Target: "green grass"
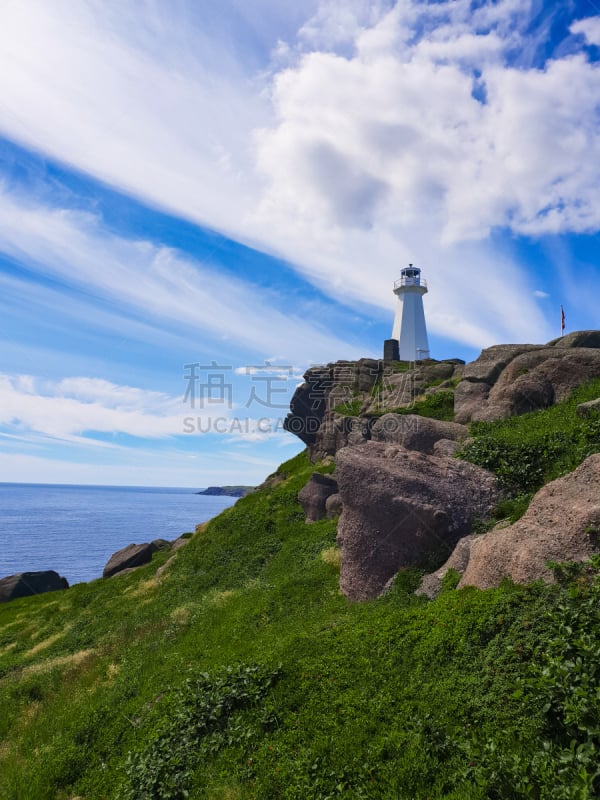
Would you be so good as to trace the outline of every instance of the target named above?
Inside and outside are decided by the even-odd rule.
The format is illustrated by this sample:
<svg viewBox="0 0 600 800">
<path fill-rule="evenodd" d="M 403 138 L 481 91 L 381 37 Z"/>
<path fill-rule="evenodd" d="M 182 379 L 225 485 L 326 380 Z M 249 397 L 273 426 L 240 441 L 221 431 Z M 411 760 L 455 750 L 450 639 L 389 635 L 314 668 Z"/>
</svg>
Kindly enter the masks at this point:
<svg viewBox="0 0 600 800">
<path fill-rule="evenodd" d="M 438 599 L 430 602 L 413 594 L 420 573 L 403 570 L 385 598 L 352 605 L 339 593 L 334 520 L 306 525 L 296 496 L 315 468 L 303 453 L 280 467 L 283 483 L 243 498 L 191 538 L 159 581 L 153 576 L 170 554 L 157 552 L 152 563 L 130 574 L 0 606 L 0 796 L 5 800 L 143 800 L 147 798 L 237 800 L 360 798 L 479 800 L 486 798 L 590 798 L 600 793 L 598 777 L 600 594 L 596 570 L 564 569 L 558 586 L 515 586 L 507 582 L 496 590 L 454 589 L 457 577 L 450 574 Z M 498 431 L 498 442 L 518 444 L 518 437 L 500 424 L 485 431 Z M 572 413 L 555 419 L 551 432 L 572 424 Z M 581 442 L 576 437 L 571 458 L 580 458 Z"/>
<path fill-rule="evenodd" d="M 453 421 L 454 417 L 454 391 L 450 389 L 428 394 L 422 395 L 408 406 L 391 409 L 381 413 L 416 414 L 425 417 L 446 421 Z"/>
<path fill-rule="evenodd" d="M 346 401 L 335 406 L 334 412 L 344 416 L 355 417 L 360 415 L 360 412 L 365 401 L 363 397 L 354 397 L 353 399 Z"/>
<path fill-rule="evenodd" d="M 376 418 L 388 413 L 395 413 L 403 415 L 410 414 L 417 414 L 421 416 L 447 421 L 454 421 L 454 393 L 452 389 L 438 391 L 434 393 L 421 395 L 412 401 L 409 405 L 374 411 L 364 415 L 370 418 Z M 335 412 L 346 416 L 359 416 L 364 400 L 360 398 L 356 398 L 351 401 L 335 406 Z"/>
<path fill-rule="evenodd" d="M 600 397 L 600 380 L 594 380 L 574 392 L 566 402 L 546 409 L 491 423 L 478 422 L 471 425 L 472 442 L 466 445 L 459 455 L 469 461 L 490 470 L 496 474 L 509 497 L 529 496 L 544 484 L 573 470 L 589 455 L 600 451 L 600 415 L 584 418 L 577 416 L 576 409 L 577 404 Z"/>
</svg>

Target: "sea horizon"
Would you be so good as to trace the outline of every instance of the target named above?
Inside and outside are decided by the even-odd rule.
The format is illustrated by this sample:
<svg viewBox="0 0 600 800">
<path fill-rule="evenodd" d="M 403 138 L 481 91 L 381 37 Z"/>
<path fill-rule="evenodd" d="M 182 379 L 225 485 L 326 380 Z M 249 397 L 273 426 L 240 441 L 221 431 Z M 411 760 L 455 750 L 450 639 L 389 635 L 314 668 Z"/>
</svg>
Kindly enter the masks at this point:
<svg viewBox="0 0 600 800">
<path fill-rule="evenodd" d="M 197 494 L 202 488 L 118 485 L 0 482 L 0 578 L 21 572 L 55 570 L 72 584 L 101 578 L 105 564 L 113 553 L 132 543 L 139 544 L 161 538 L 172 541 L 185 533 L 194 531 L 196 526 L 216 516 L 235 502 L 238 498 Z"/>
<path fill-rule="evenodd" d="M 123 488 L 132 489 L 174 489 L 180 491 L 203 491 L 209 486 L 189 487 L 139 484 L 108 484 L 86 483 L 35 482 L 21 481 L 0 481 L 0 487 L 5 486 L 35 486 L 52 488 L 53 487 L 88 488 L 117 489 Z"/>
</svg>

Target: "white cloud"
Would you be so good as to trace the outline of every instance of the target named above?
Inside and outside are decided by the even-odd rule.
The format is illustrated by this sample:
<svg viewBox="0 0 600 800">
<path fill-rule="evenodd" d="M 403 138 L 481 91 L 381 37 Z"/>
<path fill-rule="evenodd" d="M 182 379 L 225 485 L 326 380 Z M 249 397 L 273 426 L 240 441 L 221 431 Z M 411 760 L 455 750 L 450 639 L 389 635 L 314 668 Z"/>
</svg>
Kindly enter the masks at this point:
<svg viewBox="0 0 600 800">
<path fill-rule="evenodd" d="M 0 52 L 4 64 L 11 67 L 0 71 L 0 95 L 2 99 L 0 131 L 9 137 L 87 171 L 116 186 L 225 231 L 237 231 L 239 222 L 253 202 L 252 167 L 248 133 L 267 119 L 268 106 L 252 76 L 245 75 L 230 46 L 214 39 L 202 13 L 192 4 L 181 3 L 177 9 L 149 1 L 119 3 L 118 8 L 88 0 L 75 4 L 66 0 L 27 0 L 3 5 L 0 32 Z"/>
<path fill-rule="evenodd" d="M 280 417 L 272 416 L 275 405 L 257 403 L 240 407 L 229 401 L 226 394 L 211 399 L 196 386 L 193 402 L 159 392 L 143 390 L 137 387 L 117 385 L 107 380 L 83 377 L 69 377 L 55 382 L 30 375 L 9 375 L 0 373 L 0 426 L 4 429 L 0 434 L 4 439 L 18 441 L 20 446 L 42 447 L 53 440 L 80 447 L 117 449 L 127 451 L 132 448 L 114 441 L 94 438 L 96 434 L 124 434 L 144 440 L 211 435 L 237 442 L 266 441 L 282 435 L 282 424 L 293 387 L 286 389 L 286 402 Z M 275 394 L 272 399 L 275 404 L 282 400 L 281 394 Z M 279 387 L 271 390 L 276 393 L 285 391 Z"/>
<path fill-rule="evenodd" d="M 600 68 L 579 55 L 550 63 L 544 71 L 509 68 L 503 62 L 503 52 L 513 40 L 501 38 L 495 30 L 482 34 L 461 25 L 439 26 L 431 36 L 406 46 L 398 55 L 397 41 L 386 43 L 386 37 L 364 55 L 347 58 L 331 53 L 312 53 L 276 78 L 273 95 L 279 123 L 262 132 L 259 139 L 259 163 L 270 184 L 261 208 L 267 216 L 278 212 L 278 221 L 298 215 L 318 227 L 318 221 L 345 227 L 371 227 L 391 216 L 402 229 L 432 217 L 446 244 L 486 237 L 495 226 L 528 233 L 596 230 L 600 225 L 600 132 L 597 110 L 600 105 Z M 363 35 L 370 36 L 393 23 L 398 34 L 405 31 L 399 7 Z M 476 65 L 482 74 L 476 80 L 470 67 Z"/>
<path fill-rule="evenodd" d="M 378 21 L 389 8 L 391 4 L 390 0 L 323 0 L 319 4 L 315 14 L 304 23 L 298 32 L 298 37 L 301 44 L 309 49 L 323 49 L 328 50 L 343 46 L 353 45 L 356 37 L 362 30 Z"/>
<path fill-rule="evenodd" d="M 151 324 L 165 326 L 180 333 L 186 332 L 189 340 L 200 331 L 235 343 L 235 349 L 269 354 L 275 340 L 286 357 L 296 363 L 316 362 L 337 352 L 357 356 L 359 351 L 314 323 L 276 309 L 275 304 L 285 305 L 286 299 L 257 289 L 239 277 L 220 275 L 214 267 L 188 259 L 173 249 L 155 245 L 148 241 L 124 239 L 103 229 L 98 219 L 89 214 L 31 204 L 19 196 L 0 187 L 0 214 L 5 222 L 0 232 L 0 250 L 35 268 L 40 274 L 53 277 L 111 302 L 115 309 L 140 311 Z"/>
<path fill-rule="evenodd" d="M 600 15 L 579 20 L 571 25 L 570 30 L 573 34 L 583 34 L 583 35 L 588 43 L 593 45 L 600 46 Z"/>
<path fill-rule="evenodd" d="M 357 304 L 368 302 L 391 310 L 390 285 L 400 265 L 419 260 L 432 279 L 427 311 L 432 331 L 471 344 L 483 345 L 506 338 L 539 340 L 549 334 L 522 271 L 491 249 L 485 238 L 498 226 L 529 234 L 596 231 L 600 226 L 599 67 L 580 55 L 549 63 L 543 70 L 507 66 L 506 53 L 527 46 L 523 33 L 531 4 L 510 0 L 484 4 L 473 14 L 470 2 L 365 2 L 308 4 L 297 41 L 279 47 L 280 57 L 296 54 L 285 69 L 252 75 L 223 36 L 211 37 L 186 6 L 187 17 L 157 4 L 120 3 L 118 12 L 91 2 L 24 0 L 4 8 L 0 53 L 10 68 L 0 72 L 1 129 L 5 134 L 161 206 L 289 259 L 303 274 L 333 296 Z M 96 290 L 112 292 L 103 271 L 129 304 L 135 300 L 123 267 L 125 260 L 148 268 L 136 292 L 138 305 L 156 315 L 193 319 L 192 299 L 222 298 L 225 285 L 210 273 L 200 288 L 191 269 L 170 251 L 128 244 L 109 265 L 94 267 Z M 240 333 L 265 351 L 265 340 L 284 328 L 282 319 L 263 320 L 264 302 Z M 203 323 L 217 334 L 228 335 L 221 301 Z M 87 224 L 70 215 L 51 219 L 62 235 Z M 245 307 L 243 293 L 229 284 L 228 309 Z M 596 20 L 583 20 L 571 28 L 594 40 Z M 189 303 L 173 285 L 172 276 L 189 291 Z M 295 332 L 297 342 L 309 335 L 308 326 Z M 272 30 L 272 50 L 283 36 Z M 30 232 L 37 220 L 25 216 Z M 12 244 L 31 251 L 23 241 Z M 39 241 L 47 232 L 34 231 Z"/>
<path fill-rule="evenodd" d="M 85 378 L 68 378 L 58 382 L 48 382 L 29 375 L 0 375 L 0 424 L 23 434 L 30 432 L 71 442 L 93 444 L 93 440 L 81 438 L 87 433 L 123 433 L 142 438 L 160 438 L 181 433 L 183 410 L 181 398 L 172 398 L 157 392 L 146 392 L 133 387 L 117 386 L 107 381 Z"/>
<path fill-rule="evenodd" d="M 533 293 L 535 297 L 541 299 L 545 299 L 550 297 L 549 293 L 546 292 L 542 290 L 535 290 Z"/>
</svg>

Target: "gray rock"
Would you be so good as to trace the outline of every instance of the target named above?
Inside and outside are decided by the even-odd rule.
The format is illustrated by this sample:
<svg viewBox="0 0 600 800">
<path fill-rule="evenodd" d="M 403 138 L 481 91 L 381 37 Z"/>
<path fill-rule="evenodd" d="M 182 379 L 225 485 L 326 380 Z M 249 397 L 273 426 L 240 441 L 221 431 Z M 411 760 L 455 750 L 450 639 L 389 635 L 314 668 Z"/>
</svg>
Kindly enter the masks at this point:
<svg viewBox="0 0 600 800">
<path fill-rule="evenodd" d="M 450 379 L 454 376 L 455 370 L 455 364 L 448 362 L 440 362 L 435 364 L 429 365 L 424 367 L 423 370 L 424 375 L 427 382 L 435 380 L 445 380 Z"/>
<path fill-rule="evenodd" d="M 312 523 L 325 518 L 327 514 L 326 502 L 329 497 L 337 493 L 338 489 L 337 481 L 329 475 L 325 475 L 318 473 L 313 473 L 310 479 L 298 494 L 298 499 L 305 513 L 307 523 Z"/>
<path fill-rule="evenodd" d="M 304 375 L 305 382 L 296 389 L 290 404 L 290 412 L 284 421 L 284 429 L 294 434 L 309 446 L 313 444 L 327 406 L 327 398 L 333 384 L 331 371 L 328 366 L 310 368 Z"/>
<path fill-rule="evenodd" d="M 191 537 L 179 537 L 171 543 L 171 550 L 176 551 L 182 547 L 186 545 L 191 541 Z"/>
<path fill-rule="evenodd" d="M 571 348 L 545 347 L 518 356 L 508 365 L 489 393 L 487 400 L 472 415 L 472 420 L 485 420 L 490 421 L 503 418 L 548 406 L 565 400 L 574 389 L 594 378 L 600 377 L 600 349 L 576 347 Z"/>
<path fill-rule="evenodd" d="M 155 546 L 151 543 L 144 543 L 139 545 L 131 544 L 114 553 L 108 561 L 103 571 L 103 578 L 108 578 L 124 570 L 143 565 L 150 562 L 153 554 L 156 550 Z"/>
<path fill-rule="evenodd" d="M 26 572 L 8 576 L 0 580 L 0 602 L 7 602 L 13 599 L 70 588 L 66 579 L 53 570 L 43 571 Z"/>
<path fill-rule="evenodd" d="M 351 446 L 361 444 L 367 441 L 371 438 L 371 434 L 372 420 L 363 418 L 352 418 L 346 438 L 345 444 Z"/>
<path fill-rule="evenodd" d="M 470 421 L 475 413 L 479 412 L 485 405 L 491 389 L 491 385 L 484 382 L 475 382 L 462 380 L 455 389 L 454 398 L 455 421 L 458 423 L 464 423 Z"/>
<path fill-rule="evenodd" d="M 459 441 L 465 439 L 469 432 L 467 427 L 456 423 L 437 420 L 416 415 L 404 415 L 389 413 L 379 418 L 373 425 L 371 431 L 371 437 L 373 441 L 384 442 L 399 444 L 410 450 L 417 450 L 424 453 L 432 454 L 436 442 L 442 439 Z"/>
<path fill-rule="evenodd" d="M 419 588 L 414 592 L 418 595 L 424 595 L 432 599 L 436 597 L 441 590 L 443 579 L 451 568 L 462 575 L 466 568 L 469 560 L 471 544 L 475 537 L 471 534 L 459 540 L 450 557 L 441 568 L 432 573 L 425 575 L 422 579 Z"/>
<path fill-rule="evenodd" d="M 380 360 L 368 359 L 362 359 L 358 362 L 357 375 L 357 382 L 356 389 L 360 392 L 369 392 L 381 378 L 384 368 L 384 362 Z"/>
<path fill-rule="evenodd" d="M 450 458 L 441 458 L 379 442 L 370 442 L 361 446 L 344 448 L 338 453 L 336 474 L 343 508 L 338 525 L 338 542 L 341 549 L 340 589 L 351 599 L 357 600 L 377 597 L 400 568 L 422 564 L 436 555 L 440 562 L 451 553 L 457 541 L 469 533 L 473 517 L 486 518 L 499 497 L 496 480 L 490 473 L 466 462 Z"/>
<path fill-rule="evenodd" d="M 548 561 L 561 562 L 586 560 L 600 550 L 600 453 L 589 457 L 573 472 L 546 485 L 534 496 L 528 509 L 519 521 L 502 529 L 497 528 L 487 533 L 474 537 L 471 543 L 468 561 L 458 587 L 476 586 L 482 589 L 498 586 L 505 576 L 518 583 L 528 583 L 540 579 L 551 583 L 554 577 L 548 566 Z"/>
<path fill-rule="evenodd" d="M 454 457 L 458 450 L 460 450 L 462 446 L 465 442 L 447 439 L 440 439 L 433 445 L 433 455 L 440 457 Z"/>
<path fill-rule="evenodd" d="M 363 439 L 364 422 L 359 417 L 351 417 L 329 412 L 324 418 L 315 437 L 314 443 L 311 449 L 311 460 L 315 462 L 323 460 L 325 457 L 334 455 L 338 450 L 347 445 L 350 438 L 354 441 Z"/>
<path fill-rule="evenodd" d="M 327 519 L 332 519 L 336 517 L 341 513 L 342 509 L 342 502 L 341 497 L 339 493 L 335 493 L 328 497 L 325 504 L 326 508 L 326 515 Z"/>
<path fill-rule="evenodd" d="M 579 404 L 576 408 L 576 412 L 578 416 L 584 417 L 588 417 L 600 414 L 600 398 Z"/>
<path fill-rule="evenodd" d="M 165 539 L 159 538 L 152 541 L 150 545 L 154 546 L 155 550 L 167 550 L 171 549 L 172 543 Z"/>
<path fill-rule="evenodd" d="M 560 338 L 550 341 L 547 346 L 553 346 L 559 348 L 574 348 L 578 347 L 593 348 L 600 348 L 600 331 L 596 330 L 574 332 L 570 333 Z"/>
<path fill-rule="evenodd" d="M 381 383 L 375 391 L 371 393 L 366 409 L 367 413 L 375 413 L 387 410 L 410 406 L 426 389 L 428 381 L 423 366 L 401 372 L 388 372 L 383 375 Z"/>
<path fill-rule="evenodd" d="M 463 369 L 462 375 L 463 379 L 473 382 L 482 382 L 493 385 L 506 366 L 516 357 L 522 353 L 537 349 L 538 345 L 517 344 L 513 345 L 497 345 L 484 349 L 476 360 L 466 365 Z"/>
</svg>

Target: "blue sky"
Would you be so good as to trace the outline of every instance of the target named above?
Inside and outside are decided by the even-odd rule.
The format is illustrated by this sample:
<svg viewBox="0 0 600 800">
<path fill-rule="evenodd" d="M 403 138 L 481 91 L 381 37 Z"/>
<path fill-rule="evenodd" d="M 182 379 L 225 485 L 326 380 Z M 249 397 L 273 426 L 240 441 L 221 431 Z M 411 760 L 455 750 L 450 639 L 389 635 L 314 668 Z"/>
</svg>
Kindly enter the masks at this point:
<svg viewBox="0 0 600 800">
<path fill-rule="evenodd" d="M 600 213 L 600 3 L 596 0 L 548 3 L 523 0 L 420 2 L 416 0 L 309 0 L 297 3 L 190 0 L 117 2 L 21 0 L 3 5 L 0 38 L 0 481 L 192 486 L 259 481 L 301 446 L 279 428 L 295 386 L 309 364 L 380 354 L 395 312 L 392 284 L 409 261 L 421 266 L 430 288 L 425 303 L 432 356 L 474 358 L 483 347 L 502 342 L 544 342 L 560 334 L 560 304 L 565 308 L 568 330 L 598 328 Z"/>
</svg>

